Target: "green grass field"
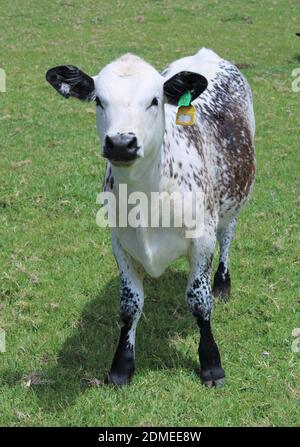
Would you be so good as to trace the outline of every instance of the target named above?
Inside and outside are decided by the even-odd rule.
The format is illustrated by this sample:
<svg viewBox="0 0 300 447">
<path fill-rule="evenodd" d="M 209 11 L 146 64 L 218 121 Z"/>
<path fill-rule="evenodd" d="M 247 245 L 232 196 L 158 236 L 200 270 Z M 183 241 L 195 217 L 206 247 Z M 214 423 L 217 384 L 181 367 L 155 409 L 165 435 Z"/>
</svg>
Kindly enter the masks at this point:
<svg viewBox="0 0 300 447">
<path fill-rule="evenodd" d="M 295 0 L 246 0 L 134 1 L 24 0 L 0 1 L 0 67 L 6 71 L 7 93 L 0 93 L 0 327 L 6 331 L 6 353 L 0 353 L 0 426 L 7 426 L 116 426 L 120 425 L 167 426 L 295 426 L 300 424 L 300 406 L 299 353 L 292 352 L 292 330 L 300 326 L 299 299 L 299 158 L 300 94 L 292 91 L 292 70 L 300 66 L 300 38 L 294 34 L 300 31 L 299 2 Z M 101 190 L 104 171 L 95 124 L 94 105 L 61 98 L 45 81 L 45 72 L 50 67 L 66 63 L 77 65 L 90 74 L 95 74 L 107 63 L 127 51 L 138 54 L 160 69 L 176 58 L 196 52 L 202 46 L 210 47 L 222 56 L 243 66 L 242 70 L 253 88 L 257 125 L 256 143 L 258 166 L 256 183 L 252 199 L 240 217 L 237 234 L 231 252 L 232 298 L 230 304 L 214 303 L 213 326 L 227 374 L 227 385 L 219 389 L 206 389 L 201 385 L 197 372 L 198 330 L 184 303 L 184 291 L 187 278 L 187 263 L 179 260 L 158 280 L 146 279 L 146 303 L 137 336 L 137 371 L 131 386 L 119 389 L 102 386 L 101 382 L 110 364 L 118 336 L 118 273 L 111 250 L 109 229 L 99 229 L 95 223 L 97 195 Z"/>
</svg>

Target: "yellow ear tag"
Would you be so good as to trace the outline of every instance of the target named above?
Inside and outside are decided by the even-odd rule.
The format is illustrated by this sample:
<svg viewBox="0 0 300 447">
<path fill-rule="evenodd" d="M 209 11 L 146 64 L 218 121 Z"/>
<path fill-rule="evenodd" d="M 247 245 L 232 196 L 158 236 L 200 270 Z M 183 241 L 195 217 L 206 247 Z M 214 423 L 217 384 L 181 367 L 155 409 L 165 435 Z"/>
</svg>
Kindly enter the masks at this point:
<svg viewBox="0 0 300 447">
<path fill-rule="evenodd" d="M 190 105 L 191 106 L 183 106 L 179 107 L 176 116 L 176 124 L 178 125 L 182 125 L 186 126 L 193 125 L 195 122 L 196 114 L 196 110 L 194 106 Z"/>
<path fill-rule="evenodd" d="M 191 105 L 192 95 L 190 91 L 186 91 L 180 98 L 178 104 L 179 107 L 177 112 L 176 119 L 176 124 L 178 125 L 182 125 L 186 126 L 193 125 L 195 121 L 196 111 L 195 107 Z"/>
</svg>

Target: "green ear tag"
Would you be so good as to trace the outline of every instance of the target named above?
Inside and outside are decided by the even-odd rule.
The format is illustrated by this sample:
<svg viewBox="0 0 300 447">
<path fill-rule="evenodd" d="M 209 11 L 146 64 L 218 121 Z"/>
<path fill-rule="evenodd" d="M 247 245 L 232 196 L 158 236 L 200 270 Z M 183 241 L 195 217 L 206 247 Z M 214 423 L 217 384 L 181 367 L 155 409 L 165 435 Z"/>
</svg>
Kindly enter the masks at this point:
<svg viewBox="0 0 300 447">
<path fill-rule="evenodd" d="M 184 106 L 189 106 L 191 102 L 192 96 L 190 92 L 191 91 L 186 91 L 180 98 L 178 104 L 179 107 Z"/>
<path fill-rule="evenodd" d="M 193 125 L 195 121 L 196 111 L 195 107 L 191 105 L 190 105 L 192 97 L 192 95 L 190 91 L 186 91 L 180 98 L 178 104 L 178 109 L 176 117 L 176 124 L 186 126 Z"/>
</svg>

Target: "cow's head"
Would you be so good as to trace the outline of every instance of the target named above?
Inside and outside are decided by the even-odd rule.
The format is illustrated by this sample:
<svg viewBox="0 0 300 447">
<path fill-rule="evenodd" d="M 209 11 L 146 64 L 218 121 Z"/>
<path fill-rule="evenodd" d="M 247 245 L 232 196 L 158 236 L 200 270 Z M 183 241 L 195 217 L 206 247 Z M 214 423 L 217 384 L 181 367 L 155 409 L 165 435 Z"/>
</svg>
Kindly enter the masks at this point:
<svg viewBox="0 0 300 447">
<path fill-rule="evenodd" d="M 167 80 L 150 65 L 138 57 L 130 54 L 126 54 L 103 68 L 97 76 L 90 77 L 76 67 L 69 65 L 61 66 L 50 69 L 46 75 L 47 81 L 62 95 L 66 98 L 73 97 L 83 100 L 96 102 L 97 118 L 97 124 L 103 149 L 103 156 L 108 159 L 115 167 L 126 168 L 134 163 L 138 165 L 145 159 L 152 159 L 159 151 L 163 140 L 164 128 L 164 106 L 166 102 L 176 106 L 181 95 L 188 90 L 192 92 L 192 100 L 198 97 L 207 87 L 207 80 L 199 74 L 186 71 L 179 72 Z"/>
</svg>

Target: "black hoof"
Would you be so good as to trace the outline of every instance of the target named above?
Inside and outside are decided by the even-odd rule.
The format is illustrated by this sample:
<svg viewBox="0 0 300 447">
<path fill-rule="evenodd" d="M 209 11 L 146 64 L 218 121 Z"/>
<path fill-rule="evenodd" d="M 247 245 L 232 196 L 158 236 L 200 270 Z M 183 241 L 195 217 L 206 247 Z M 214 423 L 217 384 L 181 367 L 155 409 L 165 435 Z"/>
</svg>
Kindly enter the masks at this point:
<svg viewBox="0 0 300 447">
<path fill-rule="evenodd" d="M 130 384 L 133 373 L 129 374 L 131 375 L 125 374 L 123 374 L 115 372 L 110 371 L 107 375 L 105 383 L 109 385 L 120 386 L 128 385 Z"/>
<path fill-rule="evenodd" d="M 225 273 L 224 263 L 220 263 L 218 267 L 218 269 L 214 277 L 213 290 L 213 295 L 216 297 L 221 299 L 228 302 L 230 295 L 231 284 L 229 270 Z"/>
<path fill-rule="evenodd" d="M 213 367 L 213 368 L 205 370 L 201 370 L 200 373 L 201 379 L 203 384 L 206 386 L 210 388 L 214 386 L 216 387 L 220 387 L 224 385 L 225 383 L 225 373 L 222 367 Z"/>
</svg>

